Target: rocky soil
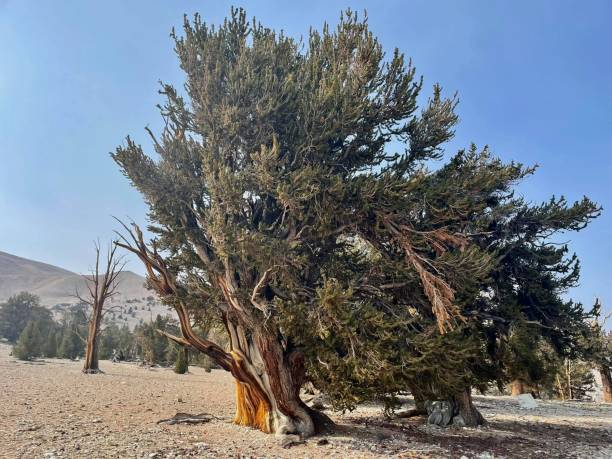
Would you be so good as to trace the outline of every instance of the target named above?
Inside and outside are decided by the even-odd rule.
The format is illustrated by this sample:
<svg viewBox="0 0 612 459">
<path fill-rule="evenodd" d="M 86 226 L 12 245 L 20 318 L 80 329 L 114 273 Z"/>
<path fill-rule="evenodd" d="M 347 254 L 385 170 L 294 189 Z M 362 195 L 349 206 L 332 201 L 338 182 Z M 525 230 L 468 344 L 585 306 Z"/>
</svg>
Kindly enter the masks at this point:
<svg viewBox="0 0 612 459">
<path fill-rule="evenodd" d="M 510 397 L 476 397 L 476 403 L 487 419 L 489 425 L 478 429 L 458 428 L 442 429 L 425 425 L 422 418 L 389 421 L 382 416 L 380 407 L 373 405 L 363 406 L 351 413 L 329 413 L 339 426 L 333 435 L 313 438 L 287 449 L 283 448 L 273 436 L 231 424 L 234 407 L 234 387 L 230 376 L 222 371 L 207 372 L 193 366 L 188 375 L 177 375 L 168 369 L 149 369 L 128 363 L 100 362 L 105 374 L 85 375 L 81 373 L 81 363 L 55 359 L 27 363 L 17 361 L 9 355 L 10 347 L 0 344 L 0 458 L 96 458 L 119 457 L 157 458 L 200 457 L 267 458 L 372 457 L 431 458 L 612 458 L 612 405 L 566 402 L 541 402 L 535 410 L 520 409 L 517 402 Z M 180 412 L 194 414 L 207 413 L 213 416 L 210 422 L 196 425 L 156 423 Z"/>
</svg>

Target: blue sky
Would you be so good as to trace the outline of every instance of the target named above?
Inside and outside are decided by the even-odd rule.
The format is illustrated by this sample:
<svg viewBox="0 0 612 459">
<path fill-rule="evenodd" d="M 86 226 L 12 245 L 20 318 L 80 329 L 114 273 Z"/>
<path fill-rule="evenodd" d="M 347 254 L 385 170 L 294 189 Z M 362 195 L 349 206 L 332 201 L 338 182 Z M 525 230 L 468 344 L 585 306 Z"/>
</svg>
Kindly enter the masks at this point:
<svg viewBox="0 0 612 459">
<path fill-rule="evenodd" d="M 132 190 L 108 155 L 129 134 L 144 144 L 149 144 L 143 129 L 147 125 L 155 130 L 161 124 L 154 105 L 162 100 L 157 93 L 159 80 L 181 84 L 182 79 L 168 34 L 173 26 L 181 25 L 183 13 L 200 12 L 206 22 L 220 23 L 232 4 L 243 6 L 266 25 L 303 37 L 311 24 L 319 28 L 324 21 L 335 22 L 344 7 L 368 11 L 371 28 L 389 51 L 396 46 L 412 59 L 428 85 L 438 82 L 450 93 L 459 91 L 461 123 L 449 152 L 474 143 L 488 144 L 499 157 L 541 166 L 537 174 L 519 188 L 533 202 L 564 193 L 571 201 L 587 195 L 604 206 L 604 214 L 583 232 L 566 237 L 583 261 L 582 285 L 570 294 L 589 305 L 599 295 L 609 307 L 612 302 L 612 218 L 605 209 L 612 209 L 612 26 L 612 2 L 606 1 L 351 1 L 162 1 L 68 1 L 0 0 L 0 250 L 54 264 L 82 273 L 92 262 L 92 242 L 94 238 L 111 239 L 116 225 L 111 214 L 144 222 L 146 209 L 138 193 Z M 136 260 L 128 268 L 142 272 Z"/>
</svg>

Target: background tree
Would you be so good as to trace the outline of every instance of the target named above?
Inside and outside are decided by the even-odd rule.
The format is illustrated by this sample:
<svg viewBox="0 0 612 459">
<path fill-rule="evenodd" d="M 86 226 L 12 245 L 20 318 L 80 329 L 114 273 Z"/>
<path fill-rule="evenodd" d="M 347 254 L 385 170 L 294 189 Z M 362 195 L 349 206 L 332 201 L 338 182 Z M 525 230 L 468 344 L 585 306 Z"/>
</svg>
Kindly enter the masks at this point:
<svg viewBox="0 0 612 459">
<path fill-rule="evenodd" d="M 183 346 L 177 350 L 177 355 L 175 363 L 174 372 L 178 374 L 184 374 L 188 372 L 189 358 L 189 349 L 187 346 Z"/>
<path fill-rule="evenodd" d="M 57 354 L 58 358 L 76 359 L 84 356 L 84 348 L 86 340 L 85 337 L 88 329 L 86 310 L 87 306 L 84 304 L 78 304 L 69 308 L 63 315 L 60 326 L 61 330 L 56 337 L 59 341 Z"/>
<path fill-rule="evenodd" d="M 105 307 L 106 302 L 116 294 L 116 289 L 118 285 L 118 277 L 122 270 L 124 265 L 121 258 L 116 256 L 117 245 L 111 243 L 107 251 L 106 260 L 103 266 L 100 266 L 100 246 L 97 241 L 95 244 L 96 258 L 95 265 L 90 276 L 84 276 L 87 282 L 87 286 L 89 295 L 85 297 L 78 296 L 83 303 L 88 305 L 91 309 L 88 321 L 87 336 L 85 350 L 85 358 L 83 370 L 84 373 L 99 373 L 98 356 L 98 337 L 103 317 L 110 309 Z M 104 269 L 103 273 L 100 269 Z"/>
<path fill-rule="evenodd" d="M 11 297 L 5 302 L 0 304 L 0 337 L 7 339 L 11 343 L 15 343 L 27 325 L 29 321 L 39 318 L 47 318 L 50 314 L 48 310 L 40 306 L 40 300 L 37 296 L 27 292 L 22 292 Z"/>
<path fill-rule="evenodd" d="M 171 364 L 176 360 L 177 352 L 176 345 L 169 342 L 166 336 L 159 331 L 162 331 L 172 336 L 178 333 L 178 325 L 175 320 L 168 316 L 163 317 L 158 314 L 153 322 L 139 324 L 134 331 L 139 352 L 145 362 L 151 365 L 166 365 Z"/>
<path fill-rule="evenodd" d="M 104 327 L 100 334 L 100 340 L 98 354 L 99 358 L 109 360 L 112 358 L 119 360 L 131 360 L 137 358 L 135 336 L 125 323 L 121 327 L 113 321 Z"/>
<path fill-rule="evenodd" d="M 13 349 L 13 353 L 19 360 L 31 360 L 32 358 L 40 356 L 42 352 L 43 343 L 40 334 L 40 330 L 36 321 L 29 321 L 25 328 L 22 332 L 16 344 Z"/>
<path fill-rule="evenodd" d="M 118 353 L 120 345 L 119 342 L 120 328 L 115 321 L 107 324 L 101 332 L 99 338 L 98 355 L 99 359 L 104 359 L 109 360 L 113 357 L 114 353 Z"/>
<path fill-rule="evenodd" d="M 595 365 L 601 377 L 603 393 L 603 402 L 612 403 L 612 331 L 606 330 L 605 325 L 610 316 L 601 317 L 601 302 L 597 298 L 592 313 L 592 317 L 587 324 L 588 328 L 588 332 L 585 337 L 582 348 L 582 358 Z"/>
</svg>

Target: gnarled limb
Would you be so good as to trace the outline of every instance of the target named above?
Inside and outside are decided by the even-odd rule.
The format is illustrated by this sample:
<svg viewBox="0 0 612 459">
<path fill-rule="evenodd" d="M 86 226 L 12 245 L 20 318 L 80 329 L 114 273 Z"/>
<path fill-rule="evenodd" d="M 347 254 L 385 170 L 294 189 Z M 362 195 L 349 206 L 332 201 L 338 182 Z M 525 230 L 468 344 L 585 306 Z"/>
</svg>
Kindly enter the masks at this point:
<svg viewBox="0 0 612 459">
<path fill-rule="evenodd" d="M 148 281 L 161 297 L 174 307 L 179 317 L 182 338 L 163 333 L 178 344 L 191 346 L 210 357 L 214 362 L 232 374 L 236 381 L 237 407 L 234 423 L 252 427 L 282 436 L 297 435 L 303 438 L 314 434 L 317 429 L 314 420 L 326 424 L 327 428 L 333 423 L 326 416 L 317 416 L 300 400 L 299 391 L 304 381 L 304 358 L 299 351 L 287 352 L 279 340 L 277 331 L 268 329 L 262 324 L 253 319 L 252 312 L 254 308 L 252 304 L 243 304 L 236 293 L 236 285 L 229 274 L 218 275 L 212 280 L 225 299 L 226 307 L 222 308 L 222 318 L 230 338 L 230 352 L 226 351 L 217 344 L 198 336 L 193 330 L 187 307 L 180 293 L 175 276 L 168 268 L 165 261 L 158 252 L 154 243 L 149 247 L 144 241 L 142 231 L 133 223 L 133 230 L 121 223 L 128 233 L 130 239 L 120 234 L 121 241 L 115 243 L 135 254 L 145 265 Z M 266 273 L 252 292 L 255 299 L 267 280 Z"/>
</svg>

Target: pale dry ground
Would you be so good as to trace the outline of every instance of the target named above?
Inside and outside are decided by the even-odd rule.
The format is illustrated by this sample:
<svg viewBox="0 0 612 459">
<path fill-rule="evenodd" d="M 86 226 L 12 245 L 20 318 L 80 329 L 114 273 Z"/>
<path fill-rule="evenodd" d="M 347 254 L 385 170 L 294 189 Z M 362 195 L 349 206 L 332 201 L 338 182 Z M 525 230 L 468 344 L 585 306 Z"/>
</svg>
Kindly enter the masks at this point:
<svg viewBox="0 0 612 459">
<path fill-rule="evenodd" d="M 234 407 L 234 389 L 230 375 L 221 371 L 206 372 L 192 367 L 189 375 L 177 375 L 167 369 L 146 369 L 133 364 L 100 362 L 105 374 L 85 375 L 81 373 L 81 363 L 55 359 L 30 363 L 19 362 L 9 356 L 10 347 L 0 344 L 0 458 L 10 458 L 187 457 L 284 457 L 288 458 L 349 457 L 402 457 L 411 458 L 478 457 L 482 458 L 499 457 L 528 458 L 561 457 L 612 458 L 612 406 L 580 403 L 543 403 L 534 411 L 521 410 L 510 397 L 476 397 L 477 404 L 489 422 L 488 427 L 477 429 L 441 429 L 423 425 L 422 417 L 403 422 L 385 420 L 377 406 L 364 406 L 352 413 L 330 415 L 339 425 L 334 435 L 309 439 L 304 443 L 284 450 L 272 436 L 231 424 Z M 196 413 L 207 412 L 220 419 L 202 425 L 157 425 L 158 420 L 171 417 L 178 412 Z"/>
</svg>

